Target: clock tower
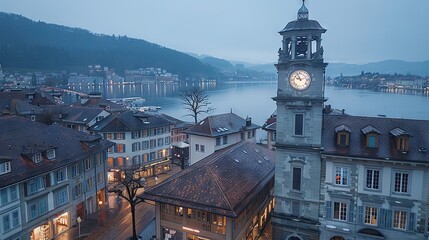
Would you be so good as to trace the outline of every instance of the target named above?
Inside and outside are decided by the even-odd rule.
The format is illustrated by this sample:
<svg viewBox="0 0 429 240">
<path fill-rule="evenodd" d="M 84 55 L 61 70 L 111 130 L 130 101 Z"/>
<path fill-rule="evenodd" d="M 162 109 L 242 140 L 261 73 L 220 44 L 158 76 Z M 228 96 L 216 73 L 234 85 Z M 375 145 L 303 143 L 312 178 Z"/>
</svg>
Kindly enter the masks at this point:
<svg viewBox="0 0 429 240">
<path fill-rule="evenodd" d="M 297 14 L 297 19 L 288 23 L 284 29 L 279 32 L 282 37 L 282 47 L 278 50 L 279 58 L 276 66 L 278 73 L 278 85 L 277 96 L 273 98 L 277 105 L 276 143 L 275 196 L 276 203 L 272 219 L 273 239 L 290 240 L 311 240 L 319 239 L 319 212 L 320 204 L 321 146 L 322 126 L 324 98 L 324 76 L 326 64 L 323 58 L 323 48 L 321 44 L 321 35 L 327 31 L 317 21 L 309 19 L 309 12 L 303 1 L 302 5 Z"/>
</svg>

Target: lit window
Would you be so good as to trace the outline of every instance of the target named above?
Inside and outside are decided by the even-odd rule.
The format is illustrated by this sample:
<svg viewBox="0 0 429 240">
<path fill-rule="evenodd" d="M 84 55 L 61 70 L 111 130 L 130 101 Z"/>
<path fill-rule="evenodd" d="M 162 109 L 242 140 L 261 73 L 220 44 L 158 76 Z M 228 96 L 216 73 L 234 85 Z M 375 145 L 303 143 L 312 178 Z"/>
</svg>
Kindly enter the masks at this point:
<svg viewBox="0 0 429 240">
<path fill-rule="evenodd" d="M 334 219 L 345 221 L 347 220 L 347 204 L 342 202 L 334 202 Z"/>
<path fill-rule="evenodd" d="M 400 229 L 406 229 L 407 212 L 405 211 L 400 211 L 396 210 L 394 211 L 393 224 L 393 228 Z"/>
<path fill-rule="evenodd" d="M 344 167 L 336 167 L 335 182 L 337 185 L 341 185 L 346 186 L 348 185 L 348 168 Z"/>
<path fill-rule="evenodd" d="M 377 225 L 378 208 L 372 207 L 366 207 L 365 210 L 365 224 L 376 225 Z"/>
</svg>

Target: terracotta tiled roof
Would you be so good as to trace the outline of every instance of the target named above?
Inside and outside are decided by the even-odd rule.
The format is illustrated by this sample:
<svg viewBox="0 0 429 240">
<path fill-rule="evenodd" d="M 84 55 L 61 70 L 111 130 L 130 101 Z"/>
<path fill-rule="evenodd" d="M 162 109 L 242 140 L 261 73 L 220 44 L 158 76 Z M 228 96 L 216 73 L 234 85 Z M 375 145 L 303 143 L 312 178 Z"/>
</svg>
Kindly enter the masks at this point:
<svg viewBox="0 0 429 240">
<path fill-rule="evenodd" d="M 250 126 L 246 126 L 246 120 L 233 113 L 225 113 L 227 114 L 222 114 L 210 116 L 184 131 L 185 133 L 190 134 L 205 136 L 214 137 L 221 136 L 229 134 L 247 130 L 251 130 L 260 128 L 261 127 L 255 124 L 250 124 Z"/>
<path fill-rule="evenodd" d="M 234 218 L 238 216 L 247 206 L 255 196 L 274 176 L 274 160 L 275 156 L 274 152 L 264 147 L 248 141 L 243 141 L 219 151 L 218 151 L 168 179 L 156 187 L 146 190 L 142 197 L 159 202 L 197 209 Z"/>
</svg>

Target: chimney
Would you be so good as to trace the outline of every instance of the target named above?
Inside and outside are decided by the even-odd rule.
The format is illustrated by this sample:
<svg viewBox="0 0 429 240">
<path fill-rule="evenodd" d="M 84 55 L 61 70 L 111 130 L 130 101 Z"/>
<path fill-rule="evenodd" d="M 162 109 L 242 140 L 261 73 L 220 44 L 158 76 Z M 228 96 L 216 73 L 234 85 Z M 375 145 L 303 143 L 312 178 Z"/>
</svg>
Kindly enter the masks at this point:
<svg viewBox="0 0 429 240">
<path fill-rule="evenodd" d="M 345 109 L 342 109 L 342 115 L 346 114 L 345 113 Z"/>
<path fill-rule="evenodd" d="M 251 125 L 251 117 L 246 117 L 246 127 L 250 127 Z"/>
</svg>

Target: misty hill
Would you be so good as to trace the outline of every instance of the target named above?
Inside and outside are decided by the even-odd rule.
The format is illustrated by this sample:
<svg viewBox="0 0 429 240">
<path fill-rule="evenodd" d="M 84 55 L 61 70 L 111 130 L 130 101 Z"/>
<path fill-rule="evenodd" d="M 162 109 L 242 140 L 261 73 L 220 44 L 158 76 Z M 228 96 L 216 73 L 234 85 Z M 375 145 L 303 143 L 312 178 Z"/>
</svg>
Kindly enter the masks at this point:
<svg viewBox="0 0 429 240">
<path fill-rule="evenodd" d="M 329 63 L 326 70 L 326 76 L 336 77 L 342 74 L 345 76 L 352 76 L 361 74 L 362 71 L 367 72 L 378 72 L 384 74 L 412 74 L 422 76 L 429 76 L 429 61 L 417 62 L 408 62 L 400 60 L 388 60 L 384 61 L 376 62 L 360 65 L 356 64 L 336 63 Z M 276 69 L 273 62 L 272 64 L 266 64 L 250 66 L 248 68 L 253 70 L 270 72 L 272 73 L 276 73 Z"/>
<path fill-rule="evenodd" d="M 98 65 L 107 66 L 121 72 L 125 69 L 136 69 L 142 67 L 157 67 L 165 69 L 182 77 L 216 77 L 218 74 L 217 70 L 195 58 L 183 53 L 142 40 L 130 38 L 123 36 L 110 36 L 90 33 L 86 30 L 41 22 L 36 22 L 22 16 L 0 12 L 0 63 L 4 68 L 19 69 L 60 70 L 66 69 L 73 70 L 85 70 L 88 65 Z"/>
</svg>

